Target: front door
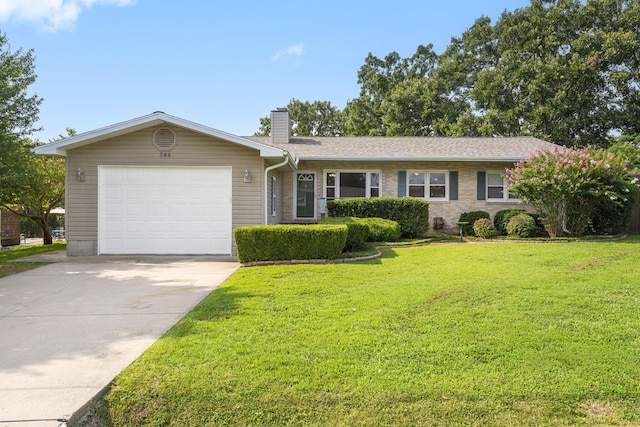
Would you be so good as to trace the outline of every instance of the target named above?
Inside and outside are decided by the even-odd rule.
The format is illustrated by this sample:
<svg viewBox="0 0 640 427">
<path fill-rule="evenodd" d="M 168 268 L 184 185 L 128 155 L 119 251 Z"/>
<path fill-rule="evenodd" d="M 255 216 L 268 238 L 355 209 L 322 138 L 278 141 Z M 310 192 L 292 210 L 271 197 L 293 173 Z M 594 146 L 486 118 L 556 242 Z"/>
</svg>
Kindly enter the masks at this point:
<svg viewBox="0 0 640 427">
<path fill-rule="evenodd" d="M 311 219 L 315 218 L 315 173 L 296 173 L 296 218 L 303 219 Z"/>
</svg>

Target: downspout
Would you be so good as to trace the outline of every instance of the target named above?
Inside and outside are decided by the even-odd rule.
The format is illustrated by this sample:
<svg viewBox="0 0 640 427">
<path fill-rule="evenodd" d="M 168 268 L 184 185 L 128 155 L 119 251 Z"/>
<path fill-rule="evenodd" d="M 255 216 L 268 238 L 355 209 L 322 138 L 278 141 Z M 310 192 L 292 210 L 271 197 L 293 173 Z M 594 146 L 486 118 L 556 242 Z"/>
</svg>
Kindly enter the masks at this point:
<svg viewBox="0 0 640 427">
<path fill-rule="evenodd" d="M 269 206 L 269 202 L 270 198 L 269 195 L 268 186 L 269 182 L 268 177 L 269 172 L 273 170 L 286 165 L 289 161 L 289 153 L 285 150 L 284 155 L 285 160 L 283 162 L 267 167 L 264 172 L 264 202 L 265 200 L 264 209 L 264 224 L 266 225 L 268 224 Z"/>
</svg>

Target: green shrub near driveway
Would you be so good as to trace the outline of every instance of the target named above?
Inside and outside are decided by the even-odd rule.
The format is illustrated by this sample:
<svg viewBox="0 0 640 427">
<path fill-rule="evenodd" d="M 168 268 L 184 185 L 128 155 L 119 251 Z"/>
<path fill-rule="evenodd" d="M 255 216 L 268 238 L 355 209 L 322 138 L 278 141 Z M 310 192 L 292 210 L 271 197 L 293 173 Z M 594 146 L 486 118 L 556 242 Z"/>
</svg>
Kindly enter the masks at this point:
<svg viewBox="0 0 640 427">
<path fill-rule="evenodd" d="M 423 199 L 411 198 L 401 198 L 381 197 L 379 198 L 354 198 L 328 201 L 327 206 L 328 212 L 330 217 L 380 218 L 396 221 L 400 225 L 401 231 L 403 237 L 423 237 L 429 231 L 429 203 Z"/>
<path fill-rule="evenodd" d="M 483 238 L 490 238 L 494 237 L 498 234 L 496 228 L 493 223 L 489 218 L 480 218 L 474 222 L 473 227 L 474 232 L 476 236 Z"/>
<path fill-rule="evenodd" d="M 239 262 L 290 260 L 309 259 L 335 259 L 339 258 L 346 244 L 348 230 L 346 225 L 330 225 L 266 225 L 239 227 L 234 230 L 234 234 Z"/>
<path fill-rule="evenodd" d="M 346 243 L 343 251 L 350 251 L 362 248 L 365 244 L 369 235 L 370 230 L 367 224 L 359 221 L 357 218 L 345 217 L 340 217 L 336 218 L 330 217 L 322 220 L 320 224 L 342 224 L 346 225 L 348 230 Z"/>
</svg>

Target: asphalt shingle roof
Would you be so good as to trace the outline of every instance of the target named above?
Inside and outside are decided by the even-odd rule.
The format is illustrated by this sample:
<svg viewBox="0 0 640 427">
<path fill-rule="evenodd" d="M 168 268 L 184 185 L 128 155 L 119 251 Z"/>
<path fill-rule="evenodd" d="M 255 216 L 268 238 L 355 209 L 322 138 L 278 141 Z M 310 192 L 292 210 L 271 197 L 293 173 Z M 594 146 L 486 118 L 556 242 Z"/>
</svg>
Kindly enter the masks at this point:
<svg viewBox="0 0 640 427">
<path fill-rule="evenodd" d="M 394 160 L 398 161 L 417 160 L 495 160 L 516 161 L 528 158 L 539 150 L 553 149 L 557 145 L 532 137 L 495 137 L 491 138 L 471 137 L 292 137 L 288 144 L 273 144 L 270 137 L 261 137 L 251 136 L 245 138 L 287 151 L 300 160 L 340 159 L 345 160 Z"/>
</svg>

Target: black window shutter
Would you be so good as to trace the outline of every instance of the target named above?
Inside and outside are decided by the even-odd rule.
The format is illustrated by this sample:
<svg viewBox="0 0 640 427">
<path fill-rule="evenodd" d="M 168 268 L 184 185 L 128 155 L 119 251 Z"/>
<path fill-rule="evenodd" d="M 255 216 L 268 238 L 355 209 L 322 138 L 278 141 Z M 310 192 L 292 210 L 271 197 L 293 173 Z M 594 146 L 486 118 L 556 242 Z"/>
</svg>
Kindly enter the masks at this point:
<svg viewBox="0 0 640 427">
<path fill-rule="evenodd" d="M 458 200 L 458 171 L 449 171 L 449 178 L 450 182 L 449 187 L 449 199 L 452 200 Z"/>
<path fill-rule="evenodd" d="M 405 197 L 406 195 L 406 171 L 398 171 L 398 197 Z"/>
<path fill-rule="evenodd" d="M 482 171 L 478 171 L 477 174 L 477 200 L 486 200 L 486 172 Z"/>
</svg>

